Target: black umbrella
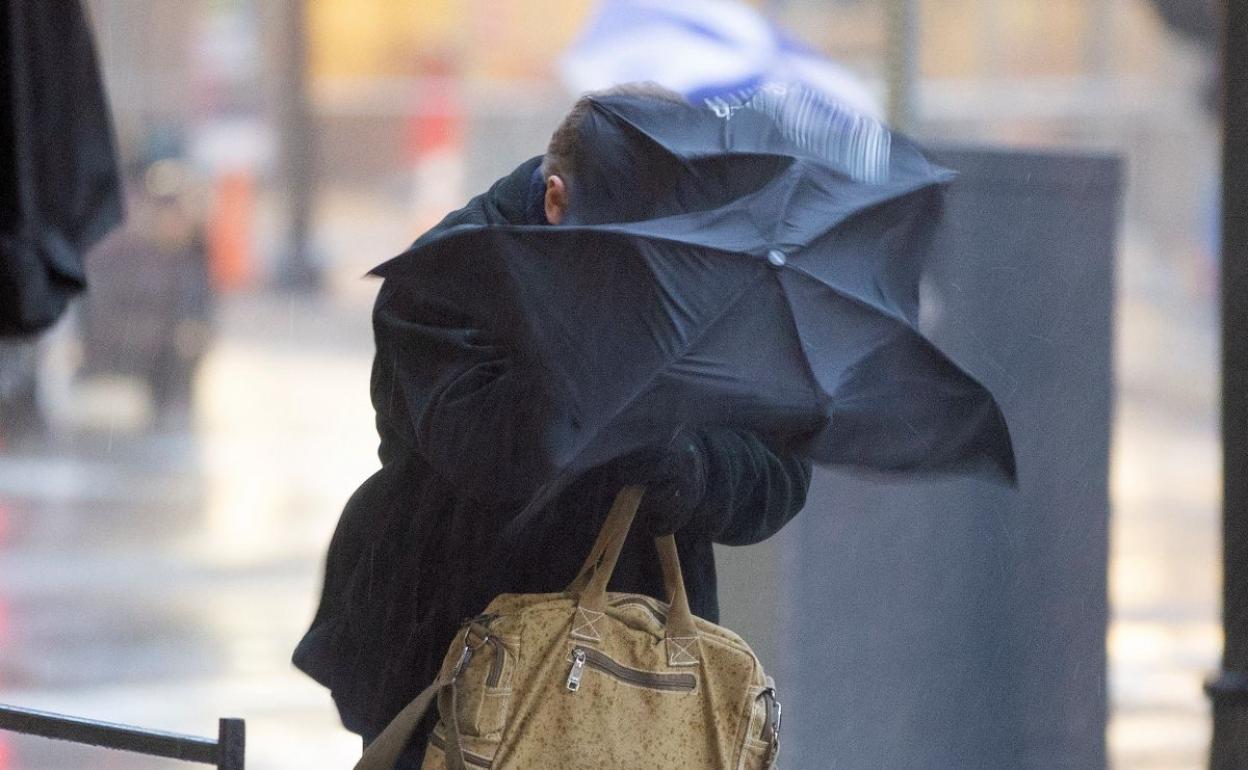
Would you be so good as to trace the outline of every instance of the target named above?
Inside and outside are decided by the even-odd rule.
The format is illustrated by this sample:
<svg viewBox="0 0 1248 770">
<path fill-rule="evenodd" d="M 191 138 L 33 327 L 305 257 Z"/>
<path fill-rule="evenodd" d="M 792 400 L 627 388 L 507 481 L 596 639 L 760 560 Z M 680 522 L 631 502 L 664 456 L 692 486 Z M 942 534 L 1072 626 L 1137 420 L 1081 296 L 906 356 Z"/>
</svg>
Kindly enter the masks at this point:
<svg viewBox="0 0 1248 770">
<path fill-rule="evenodd" d="M 41 0 L 7 0 L 0 4 L 0 330 L 0 335 L 34 333 L 54 323 L 72 297 L 86 287 L 83 253 L 122 219 L 122 203 L 110 122 L 87 19 L 78 1 L 52 3 Z"/>
<path fill-rule="evenodd" d="M 527 367 L 540 402 L 515 405 L 547 415 L 531 446 L 549 480 L 564 478 L 666 437 L 676 425 L 726 424 L 769 433 L 819 462 L 878 470 L 975 472 L 1014 481 L 1014 459 L 1006 424 L 992 396 L 918 332 L 917 291 L 921 257 L 939 216 L 940 188 L 953 174 L 928 163 L 912 144 L 866 119 L 850 115 L 803 92 L 766 89 L 710 110 L 627 95 L 597 99 L 583 129 L 583 146 L 592 148 L 575 166 L 570 224 L 557 226 L 471 225 L 450 228 L 378 268 L 377 273 L 489 322 L 508 342 L 514 365 Z"/>
</svg>

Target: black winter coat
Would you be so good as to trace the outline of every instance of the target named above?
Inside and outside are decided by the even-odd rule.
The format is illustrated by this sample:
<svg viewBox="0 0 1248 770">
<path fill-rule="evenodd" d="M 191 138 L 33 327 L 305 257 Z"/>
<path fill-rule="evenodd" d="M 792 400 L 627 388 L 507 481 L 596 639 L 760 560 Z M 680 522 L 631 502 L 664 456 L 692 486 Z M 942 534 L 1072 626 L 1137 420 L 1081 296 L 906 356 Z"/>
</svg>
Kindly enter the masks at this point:
<svg viewBox="0 0 1248 770">
<path fill-rule="evenodd" d="M 496 558 L 499 532 L 523 508 L 527 493 L 525 460 L 506 451 L 536 415 L 526 412 L 525 383 L 507 366 L 506 352 L 493 347 L 490 329 L 437 300 L 389 280 L 382 283 L 374 312 L 376 352 L 371 387 L 383 465 L 349 499 L 329 548 L 322 599 L 313 623 L 294 653 L 294 664 L 331 690 L 346 728 L 371 737 L 434 678 L 458 626 L 503 592 L 560 592 L 577 572 L 620 485 L 610 465 L 587 472 L 552 501 L 500 564 Z M 706 460 L 708 493 L 689 524 L 676 534 L 692 612 L 713 622 L 718 619 L 713 542 L 735 545 L 755 543 L 777 532 L 803 506 L 811 469 L 806 461 L 774 451 L 757 436 L 724 427 L 696 432 Z M 533 158 L 430 231 L 464 223 L 544 223 L 539 158 Z M 664 597 L 660 567 L 651 541 L 637 533 L 627 541 L 610 589 Z"/>
<path fill-rule="evenodd" d="M 79 0 L 56 2 L 41 0 L 5 0 L 0 3 L 0 336 L 33 334 L 51 326 L 63 313 L 71 298 L 86 288 L 85 252 L 122 220 L 122 197 L 111 124 L 88 19 Z"/>
</svg>

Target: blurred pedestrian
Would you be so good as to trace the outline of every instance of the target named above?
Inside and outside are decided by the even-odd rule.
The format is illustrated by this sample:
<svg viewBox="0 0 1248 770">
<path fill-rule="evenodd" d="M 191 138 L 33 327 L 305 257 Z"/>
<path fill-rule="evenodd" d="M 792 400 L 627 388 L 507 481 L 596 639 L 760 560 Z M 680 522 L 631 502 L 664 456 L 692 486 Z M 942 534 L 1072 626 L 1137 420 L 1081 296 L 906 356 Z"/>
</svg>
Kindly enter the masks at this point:
<svg viewBox="0 0 1248 770">
<path fill-rule="evenodd" d="M 371 383 L 383 466 L 349 499 L 330 546 L 320 606 L 294 657 L 296 665 L 330 689 L 346 727 L 370 742 L 403 707 L 435 677 L 458 626 L 502 592 L 547 593 L 562 591 L 577 572 L 617 491 L 627 483 L 645 484 L 648 489 L 638 521 L 625 546 L 610 589 L 664 597 L 662 574 L 650 537 L 674 531 L 693 613 L 716 623 L 719 615 L 712 543 L 742 545 L 761 541 L 781 528 L 803 506 L 811 470 L 808 461 L 774 448 L 765 438 L 730 427 L 676 431 L 665 441 L 584 473 L 554 498 L 506 556 L 505 570 L 483 563 L 498 553 L 499 535 L 526 504 L 534 489 L 503 484 L 490 474 L 474 475 L 471 469 L 490 466 L 491 460 L 463 454 L 470 442 L 455 440 L 465 432 L 493 432 L 503 457 L 536 402 L 525 394 L 530 383 L 503 345 L 499 330 L 436 298 L 418 301 L 386 280 L 373 313 L 377 347 Z M 438 224 L 425 238 L 462 224 L 561 225 L 588 214 L 577 205 L 590 198 L 577 192 L 612 184 L 612 179 L 579 178 L 576 159 L 595 150 L 582 144 L 581 126 L 592 105 L 582 97 L 554 133 L 545 156 L 531 159 Z M 436 715 L 429 715 L 399 766 L 418 768 Z M 679 95 L 651 86 L 625 86 L 610 90 L 657 100 L 684 101 Z M 432 425 L 446 441 L 422 442 Z"/>
<path fill-rule="evenodd" d="M 83 347 L 80 377 L 114 374 L 137 378 L 147 386 L 155 418 L 160 425 L 182 427 L 189 421 L 194 374 L 210 340 L 213 300 L 205 244 L 203 220 L 196 205 L 194 184 L 188 166 L 175 159 L 168 158 L 135 168 L 129 180 L 130 221 L 91 253 L 95 280 L 82 305 L 80 318 Z"/>
</svg>

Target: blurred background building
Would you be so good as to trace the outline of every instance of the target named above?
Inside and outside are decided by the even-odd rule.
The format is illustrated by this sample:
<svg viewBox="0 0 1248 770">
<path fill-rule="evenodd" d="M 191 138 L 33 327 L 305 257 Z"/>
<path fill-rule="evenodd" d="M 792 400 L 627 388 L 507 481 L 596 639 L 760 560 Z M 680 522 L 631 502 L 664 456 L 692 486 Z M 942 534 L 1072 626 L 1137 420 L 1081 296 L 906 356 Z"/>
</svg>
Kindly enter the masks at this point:
<svg viewBox="0 0 1248 770">
<path fill-rule="evenodd" d="M 161 420 L 158 386 L 129 367 L 93 364 L 92 308 L 84 306 L 42 343 L 24 390 L 44 419 L 0 426 L 0 701 L 186 732 L 210 733 L 216 716 L 246 716 L 251 732 L 249 768 L 343 767 L 358 754 L 358 742 L 339 728 L 328 695 L 292 671 L 287 659 L 315 604 L 321 556 L 344 500 L 376 464 L 367 374 L 371 356 L 369 268 L 398 252 L 444 213 L 544 146 L 550 131 L 575 97 L 559 80 L 559 59 L 595 11 L 589 0 L 88 0 L 125 166 L 140 180 L 160 161 L 177 161 L 177 221 L 165 227 L 201 250 L 201 267 L 176 273 L 157 290 L 184 299 L 135 309 L 147 319 L 114 323 L 119 351 L 144 327 L 164 328 L 190 397 L 184 416 Z M 1197 38 L 1176 34 L 1149 0 L 916 0 L 912 134 L 935 143 L 1118 153 L 1127 179 L 1116 269 L 1116 403 L 1112 445 L 1108 748 L 1116 769 L 1202 767 L 1208 743 L 1208 709 L 1199 685 L 1218 663 L 1219 463 L 1216 405 L 1217 129 L 1210 93 L 1213 52 Z M 753 4 L 807 45 L 843 64 L 885 105 L 889 86 L 889 4 L 883 0 L 772 0 Z M 775 544 L 723 554 L 725 619 L 767 653 L 777 646 L 763 632 L 751 635 L 751 581 L 772 573 Z M 0 735 L 0 768 L 164 767 L 127 758 L 108 759 L 39 741 Z M 88 261 L 104 296 L 120 271 L 144 271 L 101 250 Z M 128 226 L 149 235 L 156 224 L 140 212 Z"/>
</svg>

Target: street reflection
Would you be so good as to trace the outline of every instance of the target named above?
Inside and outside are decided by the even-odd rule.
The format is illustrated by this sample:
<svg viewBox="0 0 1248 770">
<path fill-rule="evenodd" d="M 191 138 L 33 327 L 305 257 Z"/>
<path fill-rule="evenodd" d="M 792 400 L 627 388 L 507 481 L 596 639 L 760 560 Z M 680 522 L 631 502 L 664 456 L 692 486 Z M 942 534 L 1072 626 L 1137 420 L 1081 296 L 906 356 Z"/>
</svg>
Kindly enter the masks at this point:
<svg viewBox="0 0 1248 770">
<path fill-rule="evenodd" d="M 63 423 L 45 442 L 23 444 L 0 459 L 0 702 L 191 734 L 214 736 L 218 717 L 241 716 L 249 722 L 248 768 L 348 767 L 358 755 L 358 740 L 341 730 L 326 693 L 289 667 L 290 650 L 310 617 L 324 547 L 343 500 L 373 465 L 374 442 L 368 398 L 368 304 L 276 298 L 225 303 L 222 337 L 206 359 L 197 387 L 198 411 L 185 430 L 159 432 L 108 430 Z M 86 750 L 33 738 L 6 736 L 0 764 L 5 770 L 184 767 L 183 763 Z"/>
</svg>

